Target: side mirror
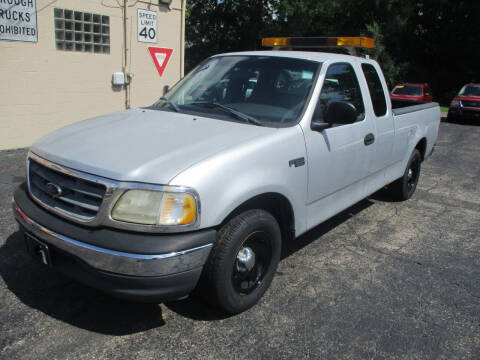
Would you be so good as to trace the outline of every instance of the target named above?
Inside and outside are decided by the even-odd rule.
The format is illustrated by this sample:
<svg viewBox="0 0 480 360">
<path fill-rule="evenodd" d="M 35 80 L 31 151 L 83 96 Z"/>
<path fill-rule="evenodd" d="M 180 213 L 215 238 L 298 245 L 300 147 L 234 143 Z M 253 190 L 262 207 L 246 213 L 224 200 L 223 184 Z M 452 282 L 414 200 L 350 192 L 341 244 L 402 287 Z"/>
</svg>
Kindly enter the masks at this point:
<svg viewBox="0 0 480 360">
<path fill-rule="evenodd" d="M 331 125 L 330 123 L 322 122 L 317 120 L 313 120 L 311 123 L 311 129 L 314 131 L 320 132 L 327 128 L 331 127 Z"/>
<path fill-rule="evenodd" d="M 342 125 L 355 123 L 357 119 L 357 111 L 354 105 L 348 102 L 342 101 L 336 101 L 329 104 L 325 117 L 325 121 L 330 124 L 338 124 Z"/>
<path fill-rule="evenodd" d="M 167 92 L 168 93 L 169 90 L 169 86 L 168 85 L 164 85 L 163 90 L 163 94 L 164 96 Z"/>
</svg>

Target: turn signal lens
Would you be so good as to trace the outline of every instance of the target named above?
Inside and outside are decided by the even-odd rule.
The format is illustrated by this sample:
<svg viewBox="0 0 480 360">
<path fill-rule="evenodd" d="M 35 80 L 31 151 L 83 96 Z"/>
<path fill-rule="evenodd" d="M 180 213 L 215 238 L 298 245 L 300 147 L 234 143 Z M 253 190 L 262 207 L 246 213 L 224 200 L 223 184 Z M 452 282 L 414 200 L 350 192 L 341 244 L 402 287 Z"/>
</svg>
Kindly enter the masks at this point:
<svg viewBox="0 0 480 360">
<path fill-rule="evenodd" d="M 165 194 L 162 200 L 159 221 L 159 225 L 184 225 L 193 223 L 195 219 L 196 209 L 195 200 L 192 195 L 185 193 L 165 193 Z"/>
</svg>

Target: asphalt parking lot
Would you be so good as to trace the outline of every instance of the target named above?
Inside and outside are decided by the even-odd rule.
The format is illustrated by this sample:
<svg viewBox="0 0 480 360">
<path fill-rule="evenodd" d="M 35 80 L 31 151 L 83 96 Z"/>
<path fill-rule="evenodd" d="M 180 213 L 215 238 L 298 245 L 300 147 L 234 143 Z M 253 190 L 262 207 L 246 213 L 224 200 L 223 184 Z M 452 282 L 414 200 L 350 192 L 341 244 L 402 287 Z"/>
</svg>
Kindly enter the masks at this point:
<svg viewBox="0 0 480 360">
<path fill-rule="evenodd" d="M 442 123 L 435 153 L 423 166 L 420 182 L 413 198 L 406 202 L 391 202 L 384 190 L 359 203 L 301 237 L 287 248 L 271 288 L 259 304 L 243 314 L 226 318 L 195 299 L 160 305 L 130 303 L 118 300 L 74 282 L 36 263 L 25 253 L 23 239 L 13 218 L 10 202 L 14 187 L 23 181 L 25 150 L 0 152 L 0 359 L 96 359 L 101 358 L 184 359 L 322 359 L 331 358 L 356 359 L 480 359 L 480 126 Z"/>
</svg>

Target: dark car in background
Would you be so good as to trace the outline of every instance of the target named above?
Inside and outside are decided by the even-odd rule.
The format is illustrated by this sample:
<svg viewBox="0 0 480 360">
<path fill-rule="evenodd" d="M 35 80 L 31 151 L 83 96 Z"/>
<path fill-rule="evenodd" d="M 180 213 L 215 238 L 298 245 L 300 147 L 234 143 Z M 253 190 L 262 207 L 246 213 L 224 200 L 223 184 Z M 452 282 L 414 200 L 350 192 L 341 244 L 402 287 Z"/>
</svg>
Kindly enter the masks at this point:
<svg viewBox="0 0 480 360">
<path fill-rule="evenodd" d="M 403 83 L 405 84 L 400 84 L 394 87 L 390 94 L 390 98 L 393 100 L 415 101 L 420 102 L 433 102 L 433 97 L 432 92 L 428 84 L 412 83 Z"/>
<path fill-rule="evenodd" d="M 480 83 L 471 83 L 463 86 L 459 93 L 455 96 L 450 105 L 447 119 L 450 121 L 463 120 L 480 119 Z"/>
</svg>

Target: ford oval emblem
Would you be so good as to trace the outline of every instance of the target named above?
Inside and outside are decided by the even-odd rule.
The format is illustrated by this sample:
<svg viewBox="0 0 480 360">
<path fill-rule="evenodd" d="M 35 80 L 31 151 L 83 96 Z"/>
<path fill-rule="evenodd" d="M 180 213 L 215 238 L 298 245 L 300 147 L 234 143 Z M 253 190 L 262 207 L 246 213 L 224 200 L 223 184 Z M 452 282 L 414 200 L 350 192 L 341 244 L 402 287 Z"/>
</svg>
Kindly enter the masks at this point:
<svg viewBox="0 0 480 360">
<path fill-rule="evenodd" d="M 50 182 L 46 184 L 46 186 L 47 192 L 53 197 L 55 198 L 61 196 L 62 194 L 62 188 L 59 186 L 53 183 Z"/>
</svg>

